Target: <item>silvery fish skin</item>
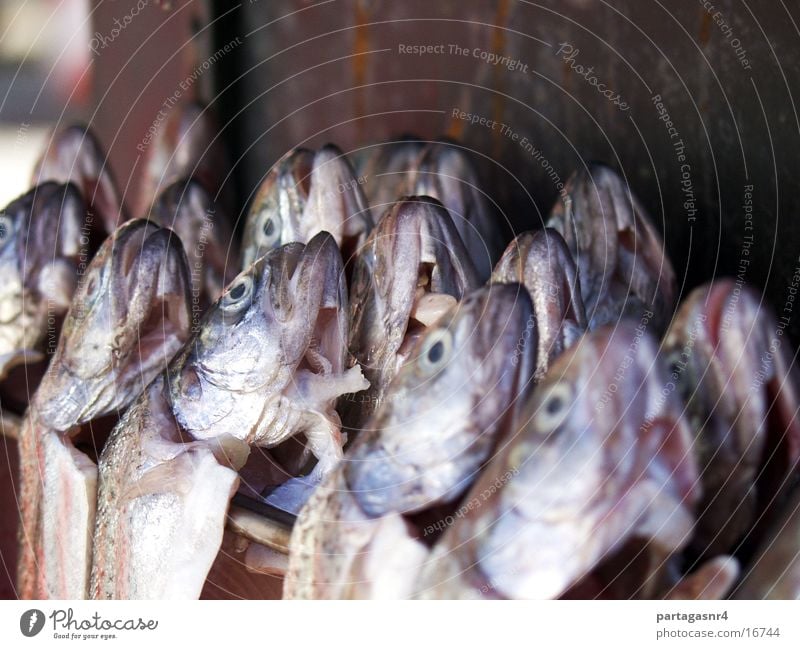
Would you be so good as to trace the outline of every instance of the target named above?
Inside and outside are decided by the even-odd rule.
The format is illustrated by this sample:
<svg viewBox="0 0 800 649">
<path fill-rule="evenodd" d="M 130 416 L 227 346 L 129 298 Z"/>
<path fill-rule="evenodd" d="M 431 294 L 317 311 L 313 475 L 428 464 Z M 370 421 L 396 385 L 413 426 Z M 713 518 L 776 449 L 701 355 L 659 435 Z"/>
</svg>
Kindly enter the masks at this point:
<svg viewBox="0 0 800 649">
<path fill-rule="evenodd" d="M 661 560 L 681 550 L 689 539 L 693 523 L 692 507 L 699 497 L 697 468 L 692 455 L 692 437 L 676 395 L 660 396 L 666 372 L 658 360 L 656 341 L 632 323 L 625 321 L 589 333 L 556 360 L 542 383 L 538 384 L 522 415 L 522 427 L 479 478 L 464 500 L 475 505 L 449 527 L 433 550 L 418 585 L 419 596 L 439 598 L 556 598 L 634 538 L 642 538 L 660 566 Z"/>
<path fill-rule="evenodd" d="M 270 250 L 290 242 L 306 243 L 319 232 L 328 231 L 343 251 L 345 261 L 362 246 L 374 223 L 360 184 L 345 154 L 336 145 L 328 144 L 315 153 L 306 149 L 294 149 L 276 163 L 260 186 L 246 221 L 242 246 L 244 267 Z"/>
<path fill-rule="evenodd" d="M 338 395 L 367 387 L 358 367 L 345 370 L 345 316 L 347 300 L 339 251 L 331 235 L 322 232 L 305 245 L 294 242 L 269 253 L 236 279 L 206 315 L 197 333 L 172 362 L 164 375 L 155 380 L 115 428 L 100 460 L 100 483 L 91 594 L 99 598 L 154 598 L 197 597 L 220 547 L 229 501 L 240 481 L 236 471 L 245 464 L 251 444 L 271 448 L 297 433 L 305 433 L 311 451 L 319 460 L 313 472 L 321 478 L 332 470 L 342 456 L 339 422 L 333 405 Z"/>
<path fill-rule="evenodd" d="M 107 234 L 113 233 L 118 225 L 128 219 L 108 162 L 108 158 L 91 128 L 80 125 L 72 125 L 53 133 L 48 143 L 48 147 L 38 162 L 32 176 L 32 185 L 38 185 L 46 181 L 54 181 L 60 183 L 72 182 L 79 188 L 86 203 L 99 217 Z"/>
<path fill-rule="evenodd" d="M 518 345 L 533 316 L 532 302 L 523 287 L 509 284 L 484 287 L 468 295 L 418 340 L 408 359 L 392 382 L 370 425 L 371 432 L 359 436 L 335 472 L 315 491 L 294 525 L 290 547 L 290 564 L 283 594 L 286 598 L 402 597 L 411 593 L 414 571 L 427 553 L 401 516 L 454 501 L 474 480 L 497 443 L 512 427 L 518 404 L 531 385 L 537 347 L 535 337 L 520 349 Z"/>
<path fill-rule="evenodd" d="M 362 368 L 371 388 L 356 398 L 345 397 L 341 404 L 343 421 L 347 427 L 355 430 L 363 426 L 382 399 L 383 394 L 419 333 L 467 293 L 480 284 L 465 248 L 447 212 L 439 202 L 428 197 L 406 197 L 396 202 L 376 226 L 356 259 L 351 284 L 349 351 Z"/>
<path fill-rule="evenodd" d="M 566 349 L 574 344 L 587 328 L 587 323 L 575 264 L 563 238 L 554 230 L 548 228 L 540 231 L 522 233 L 510 243 L 494 270 L 491 281 L 497 283 L 521 282 L 531 294 L 534 306 L 536 331 L 538 335 L 538 346 L 536 380 L 543 378 L 552 362 Z"/>
<path fill-rule="evenodd" d="M 784 505 L 781 517 L 776 520 L 769 533 L 763 540 L 760 548 L 750 565 L 744 571 L 744 577 L 732 595 L 737 599 L 800 599 L 800 489 L 795 485 L 792 495 Z"/>
<path fill-rule="evenodd" d="M 694 290 L 681 305 L 664 340 L 663 353 L 672 371 L 666 389 L 678 390 L 687 405 L 687 413 L 698 442 L 696 446 L 701 467 L 704 496 L 697 509 L 698 521 L 691 547 L 698 557 L 736 550 L 737 543 L 754 533 L 752 527 L 755 519 L 765 517 L 773 499 L 777 505 L 800 456 L 800 422 L 797 417 L 799 384 L 789 341 L 782 339 L 782 331 L 756 291 L 728 279 L 720 279 Z"/>
<path fill-rule="evenodd" d="M 56 351 L 29 408 L 20 434 L 21 508 L 21 553 L 18 582 L 21 598 L 83 599 L 87 595 L 96 494 L 97 468 L 89 456 L 75 447 L 73 437 L 79 433 L 81 425 L 125 408 L 167 363 L 189 335 L 188 275 L 184 253 L 177 238 L 169 231 L 142 220 L 125 223 L 103 245 L 86 270 L 66 318 Z"/>
<path fill-rule="evenodd" d="M 618 321 L 621 316 L 639 317 L 643 311 L 652 311 L 654 324 L 659 331 L 665 330 L 671 317 L 677 293 L 674 270 L 664 251 L 664 244 L 650 217 L 621 176 L 604 164 L 588 163 L 568 180 L 566 185 L 567 199 L 555 203 L 546 226 L 556 229 L 564 238 L 578 266 L 581 289 L 591 329 Z"/>
<path fill-rule="evenodd" d="M 357 167 L 359 178 L 364 179 L 364 190 L 370 205 L 376 217 L 381 216 L 392 207 L 395 201 L 404 196 L 414 194 L 411 184 L 414 170 L 428 142 L 413 136 L 378 144 L 361 153 L 361 160 Z"/>
<path fill-rule="evenodd" d="M 4 280 L 0 284 L 0 380 L 15 366 L 43 359 L 42 347 L 46 340 L 55 346 L 56 332 L 52 329 L 55 319 L 67 312 L 76 285 L 79 260 L 87 254 L 81 230 L 86 208 L 76 185 L 46 182 L 13 201 L 0 212 L 0 274 Z"/>
<path fill-rule="evenodd" d="M 504 248 L 503 231 L 506 224 L 498 223 L 487 195 L 481 190 L 477 174 L 463 147 L 449 142 L 431 142 L 423 151 L 413 171 L 410 194 L 427 195 L 440 200 L 448 211 L 477 271 L 480 281 L 486 281 L 492 273 L 492 269 Z"/>
<path fill-rule="evenodd" d="M 212 111 L 209 107 L 195 101 L 189 101 L 172 107 L 164 120 L 155 127 L 148 140 L 136 146 L 140 153 L 146 154 L 146 166 L 141 188 L 139 203 L 135 207 L 137 213 L 145 213 L 163 190 L 175 182 L 188 178 L 193 178 L 200 182 L 227 215 L 233 213 L 232 185 L 228 175 L 228 157 Z"/>
<path fill-rule="evenodd" d="M 217 206 L 199 181 L 191 179 L 178 181 L 164 190 L 152 208 L 150 216 L 156 221 L 173 230 L 181 240 L 188 257 L 191 281 L 192 308 L 198 315 L 219 298 L 224 288 L 232 281 L 240 269 L 236 251 L 232 245 L 232 233 L 224 214 L 220 214 Z"/>
</svg>

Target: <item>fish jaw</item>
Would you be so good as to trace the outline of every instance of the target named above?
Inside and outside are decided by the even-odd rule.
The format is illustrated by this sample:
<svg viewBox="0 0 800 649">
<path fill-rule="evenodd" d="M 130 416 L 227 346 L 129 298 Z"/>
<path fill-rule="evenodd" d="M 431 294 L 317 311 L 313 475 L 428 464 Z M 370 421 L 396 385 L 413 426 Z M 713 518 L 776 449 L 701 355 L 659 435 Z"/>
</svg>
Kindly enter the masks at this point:
<svg viewBox="0 0 800 649">
<path fill-rule="evenodd" d="M 208 192 L 198 180 L 192 178 L 187 180 L 179 180 L 166 188 L 153 205 L 150 216 L 158 223 L 173 230 L 181 240 L 187 255 L 190 270 L 192 302 L 195 310 L 201 312 L 218 299 L 224 288 L 232 281 L 239 270 L 238 256 L 230 243 L 232 236 L 225 214 L 219 213 L 220 209 Z"/>
<path fill-rule="evenodd" d="M 148 221 L 128 221 L 106 242 L 88 267 L 70 310 L 67 315 L 55 354 L 34 399 L 37 416 L 54 430 L 63 431 L 122 408 L 162 370 L 189 335 L 188 278 L 185 256 L 178 240 L 169 230 L 161 229 Z"/>
<path fill-rule="evenodd" d="M 604 164 L 588 162 L 568 179 L 565 188 L 568 196 L 554 205 L 546 225 L 555 229 L 564 237 L 578 266 L 581 289 L 591 329 L 616 322 L 623 313 L 634 318 L 649 313 L 656 331 L 662 332 L 670 321 L 677 293 L 675 272 L 665 253 L 663 242 L 650 217 L 621 176 Z"/>
<path fill-rule="evenodd" d="M 371 387 L 359 402 L 342 402 L 342 414 L 345 427 L 351 430 L 361 430 L 382 399 L 384 392 L 406 357 L 408 349 L 424 328 L 424 320 L 432 324 L 437 321 L 436 315 L 449 300 L 446 296 L 459 300 L 468 292 L 478 286 L 478 278 L 450 217 L 439 202 L 428 197 L 404 197 L 397 201 L 372 232 L 356 261 L 351 285 L 349 350 L 354 360 L 360 364 Z M 412 317 L 416 313 L 422 315 L 423 321 Z"/>
<path fill-rule="evenodd" d="M 380 218 L 400 197 L 414 194 L 411 184 L 415 167 L 427 143 L 417 137 L 409 136 L 398 140 L 375 145 L 363 154 L 357 166 L 358 177 L 365 180 L 364 189 L 372 211 Z"/>
<path fill-rule="evenodd" d="M 194 439 L 212 439 L 222 434 L 233 434 L 249 444 L 270 447 L 303 430 L 309 421 L 328 419 L 327 436 L 331 436 L 338 423 L 333 410 L 333 400 L 344 391 L 358 390 L 366 385 L 359 370 L 345 372 L 347 295 L 342 276 L 341 256 L 332 237 L 322 232 L 306 245 L 292 243 L 268 254 L 238 279 L 209 314 L 193 342 L 175 360 L 170 371 L 170 399 L 182 429 Z M 227 306 L 232 291 L 248 285 L 241 310 L 234 312 L 235 305 Z M 200 399 L 214 407 L 196 407 Z"/>
<path fill-rule="evenodd" d="M 93 131 L 87 127 L 79 125 L 73 125 L 55 132 L 49 140 L 49 146 L 38 162 L 32 176 L 33 185 L 37 185 L 46 181 L 55 181 L 61 183 L 73 182 L 79 188 L 85 201 L 99 214 L 106 232 L 110 234 L 127 218 L 108 163 L 108 159 Z"/>
<path fill-rule="evenodd" d="M 348 578 L 349 585 L 345 592 L 346 599 L 385 600 L 409 599 L 413 595 L 416 582 L 423 565 L 429 554 L 428 548 L 414 537 L 414 532 L 400 514 L 393 512 L 379 518 L 375 522 L 368 545 L 355 557 L 349 571 Z"/>
<path fill-rule="evenodd" d="M 0 353 L 3 357 L 0 371 L 7 373 L 16 365 L 27 362 L 28 352 L 40 352 L 45 336 L 49 334 L 54 340 L 57 333 L 53 328 L 56 320 L 66 312 L 76 285 L 78 258 L 87 252 L 81 242 L 80 229 L 85 207 L 77 188 L 71 184 L 61 185 L 54 182 L 45 182 L 13 201 L 0 212 L 0 267 L 4 280 L 0 290 Z"/>
<path fill-rule="evenodd" d="M 344 153 L 336 145 L 329 144 L 322 147 L 314 156 L 307 202 L 302 216 L 305 242 L 320 232 L 327 231 L 332 235 L 340 249 L 352 252 L 360 249 L 374 225 L 369 206 L 353 169 Z"/>
<path fill-rule="evenodd" d="M 529 344 L 520 345 L 533 319 L 532 305 L 527 292 L 519 285 L 498 285 L 481 289 L 469 294 L 438 324 L 424 334 L 410 353 L 408 360 L 388 388 L 386 398 L 369 422 L 369 430 L 354 443 L 345 471 L 349 486 L 363 510 L 371 516 L 378 517 L 393 512 L 410 513 L 453 500 L 469 486 L 499 439 L 506 434 L 518 403 L 531 384 L 537 346 L 535 332 L 530 333 Z M 431 366 L 425 354 L 438 343 L 448 350 L 440 368 Z"/>
<path fill-rule="evenodd" d="M 494 270 L 491 281 L 498 283 L 518 282 L 523 283 L 533 299 L 538 336 L 538 346 L 536 378 L 541 380 L 554 360 L 567 348 L 573 345 L 588 327 L 578 279 L 578 271 L 567 246 L 560 234 L 553 229 L 547 228 L 541 231 L 521 234 L 509 245 Z"/>
<path fill-rule="evenodd" d="M 480 188 L 476 172 L 463 147 L 450 142 L 432 142 L 424 148 L 414 168 L 410 182 L 412 194 L 429 196 L 441 201 L 449 213 L 471 260 L 475 265 L 479 281 L 484 283 L 491 274 L 493 266 L 503 249 L 503 243 L 501 235 L 504 224 L 499 224 L 490 206 L 490 200 Z"/>
</svg>

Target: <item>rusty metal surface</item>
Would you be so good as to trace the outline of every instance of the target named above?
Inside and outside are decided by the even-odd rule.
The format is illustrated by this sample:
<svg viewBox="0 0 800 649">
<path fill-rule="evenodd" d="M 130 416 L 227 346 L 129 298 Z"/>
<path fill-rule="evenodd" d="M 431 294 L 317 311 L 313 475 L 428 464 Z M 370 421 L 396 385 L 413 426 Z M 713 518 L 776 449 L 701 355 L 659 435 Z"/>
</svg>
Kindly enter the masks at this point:
<svg viewBox="0 0 800 649">
<path fill-rule="evenodd" d="M 795 220 L 799 205 L 793 159 L 800 143 L 800 123 L 794 101 L 800 87 L 800 48 L 796 48 L 800 12 L 795 5 L 768 0 L 707 2 L 666 3 L 649 0 L 605 2 L 599 0 L 527 2 L 518 1 L 404 2 L 342 0 L 323 2 L 280 1 L 243 3 L 238 23 L 245 39 L 243 79 L 231 87 L 226 81 L 218 90 L 239 93 L 244 110 L 228 128 L 238 134 L 236 172 L 251 189 L 279 155 L 294 145 L 317 145 L 333 139 L 348 152 L 406 131 L 432 138 L 442 134 L 455 135 L 476 152 L 488 191 L 517 229 L 535 227 L 557 197 L 557 187 L 584 158 L 601 159 L 619 167 L 660 224 L 685 290 L 716 274 L 737 275 L 745 257 L 745 280 L 767 288 L 767 297 L 779 313 L 786 301 L 800 248 L 800 235 Z M 507 124 L 505 132 L 451 118 L 454 108 Z M 622 111 L 574 68 L 592 66 L 591 74 L 630 106 Z M 398 52 L 400 45 L 445 45 L 445 52 L 417 56 Z M 486 62 L 479 52 L 493 52 L 519 62 L 516 70 Z M 678 134 L 671 136 L 652 97 L 659 94 Z M 745 224 L 745 185 L 752 185 L 753 231 Z M 795 342 L 800 332 L 800 316 L 788 313 Z M 566 42 L 580 52 L 570 60 L 559 44 Z M 524 137 L 537 149 L 533 154 L 519 144 Z M 693 205 L 688 203 L 681 182 L 693 191 Z M 679 160 L 675 143 L 683 141 L 685 160 Z M 451 44 L 467 49 L 465 55 L 455 54 Z M 753 233 L 749 248 L 741 244 Z"/>
<path fill-rule="evenodd" d="M 146 162 L 147 146 L 143 152 L 136 148 L 144 142 L 150 127 L 157 122 L 160 109 L 167 111 L 174 109 L 169 99 L 178 94 L 177 100 L 190 100 L 211 94 L 212 75 L 203 73 L 193 77 L 191 83 L 185 82 L 209 54 L 213 25 L 207 0 L 173 0 L 168 11 L 152 0 L 93 0 L 92 13 L 93 80 L 94 92 L 93 110 L 84 118 L 97 131 L 105 148 L 125 201 L 132 215 L 142 217 L 149 206 L 139 191 L 142 169 Z"/>
</svg>

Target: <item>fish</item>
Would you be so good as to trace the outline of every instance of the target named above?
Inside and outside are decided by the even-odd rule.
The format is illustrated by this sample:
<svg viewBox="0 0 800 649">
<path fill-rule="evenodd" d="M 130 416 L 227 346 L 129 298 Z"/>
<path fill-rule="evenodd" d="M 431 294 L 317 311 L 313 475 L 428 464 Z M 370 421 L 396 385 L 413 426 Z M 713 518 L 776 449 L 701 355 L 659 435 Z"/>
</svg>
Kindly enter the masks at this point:
<svg viewBox="0 0 800 649">
<path fill-rule="evenodd" d="M 451 218 L 440 202 L 428 197 L 403 197 L 387 212 L 370 235 L 355 261 L 352 275 L 348 343 L 352 362 L 360 364 L 370 385 L 370 389 L 357 396 L 347 395 L 339 404 L 343 422 L 348 429 L 354 432 L 362 428 L 381 401 L 385 390 L 416 339 L 424 330 L 465 295 L 480 285 L 480 281 Z"/>
<path fill-rule="evenodd" d="M 450 214 L 482 282 L 488 279 L 496 262 L 504 248 L 506 225 L 498 221 L 491 207 L 493 201 L 481 190 L 477 172 L 467 154 L 467 149 L 456 142 L 446 139 L 427 141 L 411 135 L 368 148 L 362 155 L 358 168 L 359 178 L 363 179 L 365 191 L 372 209 L 382 215 L 401 197 L 411 195 L 428 195 L 441 201 Z"/>
<path fill-rule="evenodd" d="M 648 318 L 656 334 L 663 334 L 671 318 L 677 295 L 675 273 L 652 219 L 620 175 L 605 164 L 590 162 L 571 176 L 565 186 L 565 198 L 556 202 L 545 225 L 558 231 L 565 240 L 578 266 L 581 290 L 584 301 L 590 329 L 618 321 L 621 317 Z"/>
<path fill-rule="evenodd" d="M 129 218 L 122 202 L 107 156 L 93 130 L 88 126 L 76 124 L 59 129 L 52 133 L 47 147 L 36 164 L 32 176 L 32 184 L 36 186 L 50 180 L 61 184 L 72 182 L 78 187 L 90 211 L 89 218 L 93 220 L 96 213 L 107 235 L 113 233 L 117 226 Z"/>
<path fill-rule="evenodd" d="M 70 183 L 45 182 L 13 201 L 0 211 L 0 275 L 4 278 L 0 290 L 0 379 L 4 379 L 13 367 L 44 360 L 47 350 L 56 346 L 58 322 L 68 309 L 76 285 L 79 266 L 88 254 L 82 229 L 86 209 L 78 187 Z"/>
<path fill-rule="evenodd" d="M 371 209 L 379 216 L 383 216 L 400 197 L 414 194 L 412 182 L 414 170 L 428 142 L 412 135 L 408 135 L 370 147 L 362 151 L 356 167 L 359 178 L 364 180 L 363 188 Z"/>
<path fill-rule="evenodd" d="M 165 189 L 154 204 L 148 218 L 172 229 L 182 242 L 188 258 L 191 282 L 191 299 L 193 320 L 197 320 L 209 305 L 217 301 L 223 290 L 239 272 L 238 251 L 232 242 L 233 235 L 227 220 L 201 183 L 194 179 L 177 181 Z"/>
<path fill-rule="evenodd" d="M 661 396 L 667 369 L 659 362 L 657 340 L 634 322 L 624 321 L 589 332 L 558 358 L 522 408 L 519 427 L 492 460 L 465 497 L 466 513 L 450 525 L 433 549 L 418 578 L 414 596 L 421 598 L 474 598 L 550 599 L 562 596 L 635 541 L 645 566 L 641 585 L 625 595 L 650 596 L 661 578 L 656 569 L 686 546 L 694 526 L 693 508 L 700 496 L 698 469 L 692 447 L 693 438 L 677 395 Z M 624 579 L 628 570 L 613 570 L 613 579 Z M 620 566 L 625 569 L 633 561 L 623 554 Z"/>
<path fill-rule="evenodd" d="M 332 235 L 342 251 L 345 262 L 361 248 L 374 225 L 369 207 L 354 171 L 346 155 L 336 145 L 328 144 L 315 152 L 302 148 L 292 150 L 274 165 L 260 186 L 247 217 L 244 228 L 242 248 L 242 261 L 244 268 L 270 250 L 290 242 L 308 243 L 318 232 L 327 231 Z"/>
<path fill-rule="evenodd" d="M 539 347 L 537 357 L 536 379 L 541 380 L 554 360 L 566 349 L 572 346 L 587 329 L 587 321 L 579 284 L 577 268 L 564 240 L 557 231 L 546 228 L 535 232 L 526 232 L 519 235 L 510 243 L 495 267 L 490 281 L 497 283 L 519 282 L 523 284 L 530 293 L 534 304 L 536 329 Z"/>
<path fill-rule="evenodd" d="M 337 468 L 312 495 L 292 529 L 288 572 L 284 588 L 284 598 L 405 597 L 414 583 L 413 576 L 427 555 L 424 539 L 435 530 L 417 526 L 404 516 L 434 510 L 441 505 L 453 505 L 476 478 L 487 460 L 513 427 L 518 407 L 532 385 L 537 351 L 536 337 L 524 337 L 534 313 L 529 293 L 519 284 L 490 285 L 471 292 L 423 334 L 390 385 L 369 426 L 370 432 L 358 436 Z"/>
<path fill-rule="evenodd" d="M 760 599 L 800 600 L 800 490 L 795 482 L 790 496 L 783 504 L 782 512 L 763 539 L 759 548 L 753 559 L 743 572 L 743 578 L 732 594 L 732 598 L 753 600 Z"/>
<path fill-rule="evenodd" d="M 791 345 L 769 309 L 755 290 L 730 278 L 719 278 L 692 291 L 679 308 L 664 340 L 662 353 L 670 369 L 669 381 L 664 388 L 681 394 L 695 436 L 704 494 L 698 505 L 696 530 L 689 550 L 693 559 L 738 552 L 741 545 L 758 543 L 755 521 L 763 517 L 762 528 L 780 502 L 800 459 L 799 383 Z"/>
<path fill-rule="evenodd" d="M 510 229 L 493 213 L 491 199 L 480 187 L 478 176 L 465 147 L 449 141 L 430 142 L 421 154 L 412 172 L 410 193 L 414 195 L 427 195 L 440 200 L 449 213 L 482 282 L 488 280 L 493 268 L 504 248 L 504 230 Z"/>
<path fill-rule="evenodd" d="M 358 367 L 345 368 L 347 292 L 342 275 L 342 258 L 331 234 L 319 233 L 306 245 L 294 242 L 270 252 L 237 277 L 205 315 L 199 327 L 162 375 L 157 377 L 129 409 L 112 432 L 100 458 L 98 500 L 90 594 L 94 598 L 197 598 L 221 546 L 230 499 L 240 485 L 238 471 L 246 464 L 251 446 L 274 447 L 302 432 L 317 463 L 308 478 L 314 484 L 324 479 L 341 459 L 343 440 L 334 406 L 337 396 L 368 387 Z"/>
<path fill-rule="evenodd" d="M 22 598 L 53 599 L 83 599 L 87 596 L 98 470 L 89 452 L 77 444 L 80 436 L 90 435 L 89 446 L 101 445 L 100 431 L 81 429 L 86 424 L 124 409 L 163 368 L 188 337 L 190 321 L 188 307 L 188 271 L 182 246 L 172 232 L 144 220 L 127 221 L 103 244 L 81 278 L 50 365 L 30 403 L 20 432 L 21 510 L 21 556 L 18 572 L 18 586 Z"/>
<path fill-rule="evenodd" d="M 135 207 L 136 213 L 146 213 L 164 189 L 181 180 L 192 178 L 200 182 L 224 214 L 234 214 L 233 188 L 228 157 L 223 136 L 219 131 L 214 112 L 211 108 L 198 101 L 182 101 L 167 110 L 164 116 L 153 125 L 146 138 L 136 147 L 145 157 L 145 168 L 139 192 L 139 201 Z"/>
</svg>

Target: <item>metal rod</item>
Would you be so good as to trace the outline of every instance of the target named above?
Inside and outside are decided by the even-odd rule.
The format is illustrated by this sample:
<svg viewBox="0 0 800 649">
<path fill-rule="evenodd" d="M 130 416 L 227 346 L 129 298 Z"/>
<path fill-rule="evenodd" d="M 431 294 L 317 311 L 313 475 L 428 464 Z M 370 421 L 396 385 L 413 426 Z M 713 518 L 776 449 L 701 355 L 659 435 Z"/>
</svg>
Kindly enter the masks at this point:
<svg viewBox="0 0 800 649">
<path fill-rule="evenodd" d="M 229 513 L 227 527 L 231 531 L 242 536 L 247 539 L 265 546 L 284 554 L 288 554 L 289 542 L 292 527 L 296 519 L 294 515 L 260 501 L 238 494 L 234 497 Z"/>
</svg>

